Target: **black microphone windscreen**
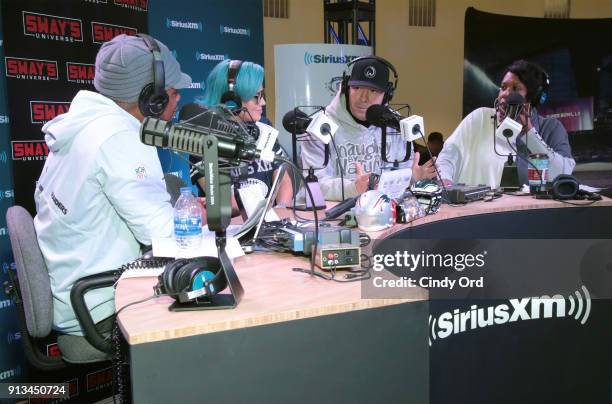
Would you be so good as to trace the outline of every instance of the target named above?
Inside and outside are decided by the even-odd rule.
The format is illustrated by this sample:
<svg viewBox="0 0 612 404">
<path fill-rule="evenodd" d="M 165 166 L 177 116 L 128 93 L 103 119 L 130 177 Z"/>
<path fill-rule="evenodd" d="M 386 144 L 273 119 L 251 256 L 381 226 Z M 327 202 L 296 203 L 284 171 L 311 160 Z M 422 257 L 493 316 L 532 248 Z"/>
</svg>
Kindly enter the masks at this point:
<svg viewBox="0 0 612 404">
<path fill-rule="evenodd" d="M 374 104 L 369 107 L 366 111 L 366 121 L 376 126 L 384 126 L 385 122 L 384 115 L 389 112 L 388 107 L 380 104 Z"/>
<path fill-rule="evenodd" d="M 511 105 L 521 105 L 525 102 L 524 98 L 520 93 L 515 91 L 511 91 L 506 98 L 506 104 Z"/>
<path fill-rule="evenodd" d="M 291 133 L 300 134 L 305 133 L 308 126 L 311 120 L 306 113 L 298 109 L 294 109 L 287 112 L 282 119 L 282 123 L 285 130 Z"/>
<path fill-rule="evenodd" d="M 178 120 L 183 121 L 189 120 L 199 115 L 201 116 L 188 122 L 195 125 L 200 120 L 204 117 L 205 113 L 208 109 L 196 103 L 190 103 L 182 107 L 179 113 Z"/>
</svg>

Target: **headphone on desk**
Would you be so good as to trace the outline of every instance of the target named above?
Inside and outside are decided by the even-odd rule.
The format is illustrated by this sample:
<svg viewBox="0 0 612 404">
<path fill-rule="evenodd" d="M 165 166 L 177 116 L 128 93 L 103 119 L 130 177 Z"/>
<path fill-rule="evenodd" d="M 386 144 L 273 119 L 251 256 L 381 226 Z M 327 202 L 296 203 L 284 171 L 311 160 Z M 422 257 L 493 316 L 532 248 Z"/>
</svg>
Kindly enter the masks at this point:
<svg viewBox="0 0 612 404">
<path fill-rule="evenodd" d="M 220 102 L 231 108 L 235 108 L 237 109 L 242 108 L 242 101 L 240 97 L 235 90 L 237 79 L 238 74 L 241 66 L 243 62 L 240 60 L 232 60 L 229 62 L 227 76 L 228 91 L 224 92 L 221 96 Z"/>
<path fill-rule="evenodd" d="M 574 176 L 562 174 L 555 178 L 552 184 L 551 191 L 554 199 L 561 200 L 567 200 L 571 199 L 596 201 L 602 199 L 601 195 L 583 190 L 580 190 L 578 181 Z"/>
<path fill-rule="evenodd" d="M 227 287 L 227 280 L 221 267 L 220 262 L 217 257 L 199 257 L 191 259 L 178 259 L 166 265 L 163 272 L 158 276 L 158 283 L 154 289 L 156 295 L 167 294 L 182 303 L 194 302 L 196 298 L 203 297 L 209 298 L 223 290 Z"/>
<path fill-rule="evenodd" d="M 382 63 L 388 67 L 394 76 L 394 82 L 387 82 L 387 87 L 384 93 L 382 104 L 385 105 L 389 103 L 393 97 L 397 86 L 399 76 L 396 70 L 392 64 L 384 58 L 377 56 L 361 56 L 363 57 L 358 57 L 347 63 L 346 67 L 349 68 L 354 64 L 359 61 L 368 60 L 376 60 Z M 350 78 L 351 74 L 347 74 L 346 72 L 343 72 L 342 80 L 341 84 L 342 92 L 348 93 L 348 82 Z"/>
<path fill-rule="evenodd" d="M 153 56 L 153 82 L 148 84 L 141 90 L 138 101 L 139 111 L 146 117 L 152 117 L 157 118 L 162 114 L 169 102 L 169 98 L 165 90 L 165 73 L 163 61 L 161 57 L 161 52 L 157 43 L 151 36 L 140 32 L 137 36 L 142 38 L 149 50 Z"/>
</svg>

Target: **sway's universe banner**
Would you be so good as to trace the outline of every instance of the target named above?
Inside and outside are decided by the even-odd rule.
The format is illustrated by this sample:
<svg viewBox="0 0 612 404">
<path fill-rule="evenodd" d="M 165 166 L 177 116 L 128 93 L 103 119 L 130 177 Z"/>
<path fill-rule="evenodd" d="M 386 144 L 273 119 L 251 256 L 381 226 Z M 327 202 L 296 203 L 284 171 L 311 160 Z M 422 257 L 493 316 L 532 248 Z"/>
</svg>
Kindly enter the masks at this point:
<svg viewBox="0 0 612 404">
<path fill-rule="evenodd" d="M 33 190 L 48 153 L 41 129 L 45 123 L 68 110 L 72 99 L 80 89 L 94 90 L 93 84 L 95 56 L 101 44 L 119 34 L 133 34 L 147 31 L 147 14 L 149 5 L 147 0 L 84 0 L 40 1 L 7 1 L 1 3 L 2 11 L 0 44 L 0 284 L 8 279 L 7 273 L 14 264 L 5 220 L 6 210 L 14 204 L 22 205 L 34 215 Z M 0 382 L 23 380 L 36 380 L 37 374 L 23 359 L 21 344 L 24 332 L 18 328 L 13 301 L 2 293 L 0 297 Z M 98 367 L 81 368 L 79 373 L 69 370 L 47 374 L 44 380 L 49 382 L 53 379 L 70 383 L 71 400 L 93 402 L 109 395 L 111 370 Z M 60 355 L 56 344 L 51 340 L 41 344 L 40 351 L 48 355 Z"/>
<path fill-rule="evenodd" d="M 210 71 L 220 62 L 227 59 L 238 59 L 264 65 L 263 38 L 263 6 L 260 1 L 242 0 L 225 1 L 221 0 L 208 0 L 204 2 L 186 1 L 179 2 L 163 1 L 152 2 L 149 12 L 149 32 L 168 46 L 179 62 L 183 71 L 191 76 L 193 80 L 192 89 L 181 91 L 181 99 L 179 107 L 192 102 L 205 91 L 205 81 Z M 165 151 L 159 151 L 160 158 L 164 172 L 172 172 L 189 183 L 188 173 L 189 169 L 187 162 L 176 154 Z"/>
</svg>

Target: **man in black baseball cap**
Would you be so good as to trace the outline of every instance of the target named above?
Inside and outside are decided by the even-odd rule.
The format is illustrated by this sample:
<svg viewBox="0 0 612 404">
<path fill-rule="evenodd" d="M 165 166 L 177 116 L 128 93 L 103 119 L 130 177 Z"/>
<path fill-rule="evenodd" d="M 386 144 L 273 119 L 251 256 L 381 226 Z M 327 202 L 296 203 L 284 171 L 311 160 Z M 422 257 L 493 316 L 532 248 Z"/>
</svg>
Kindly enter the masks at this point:
<svg viewBox="0 0 612 404">
<path fill-rule="evenodd" d="M 330 200 L 338 200 L 359 195 L 367 190 L 371 174 L 381 174 L 383 163 L 381 156 L 381 129 L 366 121 L 366 112 L 370 106 L 377 104 L 386 104 L 391 100 L 397 81 L 395 70 L 388 61 L 376 56 L 364 56 L 348 64 L 352 69 L 350 75 L 344 77 L 340 89 L 333 100 L 326 108 L 324 113 L 340 126 L 334 135 L 334 140 L 336 152 L 331 152 L 329 164 L 324 168 L 315 172 L 325 199 Z M 301 143 L 302 168 L 306 169 L 312 167 L 321 167 L 324 159 L 324 147 L 322 143 L 313 139 Z M 418 153 L 411 153 L 410 161 L 400 164 L 400 168 L 412 168 L 412 179 L 432 178 L 436 175 L 432 163 L 422 166 L 418 165 L 419 157 Z M 388 161 L 403 160 L 406 152 L 406 145 L 400 136 L 388 136 L 387 141 L 387 149 L 386 154 Z M 389 80 L 390 70 L 394 72 L 394 83 Z M 418 162 L 413 167 L 413 161 Z M 387 133 L 393 130 L 388 128 Z"/>
</svg>

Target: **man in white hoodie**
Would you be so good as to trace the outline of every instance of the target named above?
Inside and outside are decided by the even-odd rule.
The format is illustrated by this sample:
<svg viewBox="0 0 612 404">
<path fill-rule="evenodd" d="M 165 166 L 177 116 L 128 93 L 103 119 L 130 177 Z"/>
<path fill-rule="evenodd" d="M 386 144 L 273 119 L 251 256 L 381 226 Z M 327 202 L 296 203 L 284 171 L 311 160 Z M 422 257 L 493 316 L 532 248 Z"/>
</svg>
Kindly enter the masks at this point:
<svg viewBox="0 0 612 404">
<path fill-rule="evenodd" d="M 334 142 L 339 154 L 331 147 L 329 164 L 323 169 L 315 171 L 325 200 L 342 200 L 342 184 L 345 198 L 357 196 L 367 190 L 370 174 L 380 174 L 384 164 L 381 155 L 381 129 L 366 121 L 366 110 L 374 104 L 385 104 L 389 102 L 395 85 L 389 81 L 389 62 L 375 56 L 367 56 L 355 61 L 346 86 L 343 84 L 332 101 L 322 113 L 329 115 L 340 127 L 334 134 Z M 301 142 L 302 167 L 306 169 L 310 167 L 321 167 L 324 160 L 324 144 L 311 137 L 308 141 Z M 412 153 L 410 144 L 411 155 L 408 161 L 400 164 L 401 168 L 412 167 L 412 180 L 435 177 L 435 171 L 431 161 L 422 166 L 418 165 L 419 153 Z M 398 135 L 388 135 L 393 129 L 387 129 L 387 161 L 403 160 L 406 154 L 406 142 Z M 339 175 L 341 170 L 344 178 Z"/>
<path fill-rule="evenodd" d="M 80 91 L 72 101 L 69 111 L 44 125 L 45 140 L 49 148 L 49 155 L 36 186 L 35 197 L 37 212 L 34 222 L 40 247 L 49 271 L 54 302 L 54 328 L 60 332 L 81 335 L 81 330 L 70 302 L 70 291 L 75 281 L 83 277 L 115 269 L 139 257 L 142 245 L 151 245 L 152 237 L 172 235 L 173 229 L 173 211 L 163 179 L 163 174 L 155 147 L 144 145 L 139 139 L 140 125 L 145 116 L 156 116 L 169 121 L 173 116 L 180 97 L 177 90 L 190 86 L 191 78 L 180 71 L 180 66 L 166 46 L 150 37 L 120 35 L 102 45 L 96 57 L 94 85 L 98 92 Z M 95 324 L 114 315 L 114 293 L 111 287 L 87 292 L 86 302 Z"/>
</svg>

